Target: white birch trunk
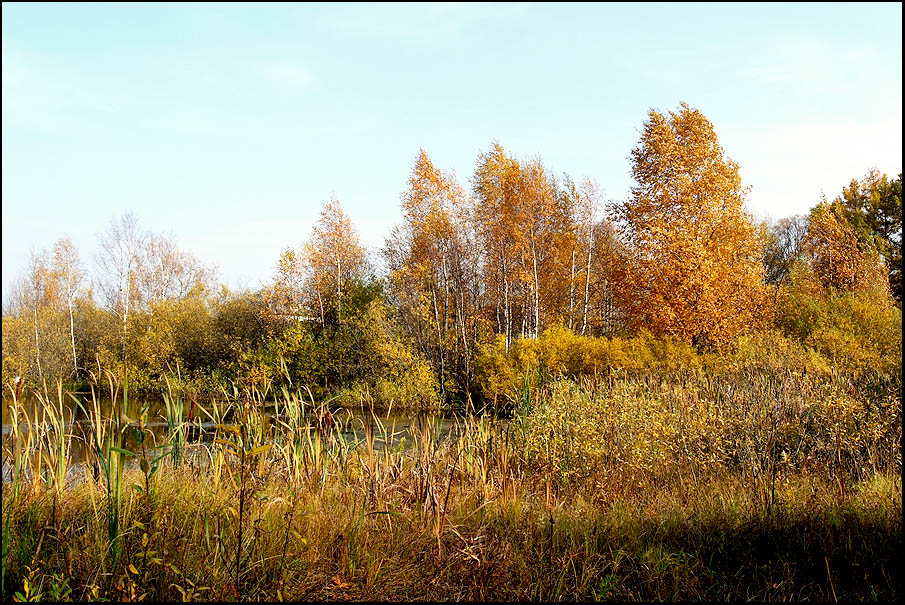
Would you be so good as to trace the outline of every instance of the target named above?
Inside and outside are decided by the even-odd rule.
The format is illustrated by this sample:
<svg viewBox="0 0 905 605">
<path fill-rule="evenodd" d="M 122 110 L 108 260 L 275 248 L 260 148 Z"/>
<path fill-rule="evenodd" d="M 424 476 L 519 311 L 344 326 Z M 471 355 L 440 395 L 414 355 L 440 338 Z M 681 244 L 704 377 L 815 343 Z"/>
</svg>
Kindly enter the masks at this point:
<svg viewBox="0 0 905 605">
<path fill-rule="evenodd" d="M 39 375 L 39 379 L 43 381 L 43 374 L 40 359 L 39 337 L 38 322 L 38 311 L 37 298 L 36 296 L 34 307 L 33 306 L 34 314 L 34 329 L 35 335 L 36 357 L 37 366 Z"/>
</svg>

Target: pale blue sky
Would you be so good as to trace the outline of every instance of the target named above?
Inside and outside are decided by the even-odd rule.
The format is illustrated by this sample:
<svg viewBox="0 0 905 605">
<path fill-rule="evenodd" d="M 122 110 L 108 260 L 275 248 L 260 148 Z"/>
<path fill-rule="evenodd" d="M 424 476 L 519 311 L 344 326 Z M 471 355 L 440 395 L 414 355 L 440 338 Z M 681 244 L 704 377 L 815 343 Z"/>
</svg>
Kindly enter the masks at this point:
<svg viewBox="0 0 905 605">
<path fill-rule="evenodd" d="M 829 198 L 873 166 L 893 176 L 902 165 L 902 4 L 711 5 L 515 4 L 287 5 L 44 5 L 3 3 L 2 10 L 2 293 L 24 268 L 29 248 L 49 248 L 60 236 L 71 235 L 88 267 L 93 268 L 97 233 L 127 209 L 154 232 L 172 232 L 181 246 L 220 270 L 221 279 L 233 287 L 257 287 L 270 280 L 279 251 L 306 238 L 324 200 L 336 195 L 368 245 L 376 250 L 400 218 L 399 199 L 420 146 L 467 188 L 477 157 L 495 139 L 518 158 L 539 156 L 553 172 L 597 179 L 610 199 L 623 199 L 632 185 L 628 157 L 650 108 L 673 111 L 683 100 L 710 118 L 727 153 L 740 164 L 744 183 L 752 186 L 748 206 L 756 215 L 777 218 L 807 211 L 824 191 Z"/>
</svg>

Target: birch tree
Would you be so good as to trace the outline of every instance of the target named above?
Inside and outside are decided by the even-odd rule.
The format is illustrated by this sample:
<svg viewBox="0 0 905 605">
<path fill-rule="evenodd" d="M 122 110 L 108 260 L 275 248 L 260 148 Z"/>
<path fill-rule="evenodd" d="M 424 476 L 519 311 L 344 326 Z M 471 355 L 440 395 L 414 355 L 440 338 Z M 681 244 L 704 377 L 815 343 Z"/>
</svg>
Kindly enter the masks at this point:
<svg viewBox="0 0 905 605">
<path fill-rule="evenodd" d="M 61 284 L 60 290 L 65 297 L 69 320 L 69 328 L 73 367 L 73 375 L 77 381 L 79 375 L 75 338 L 75 326 L 73 308 L 73 304 L 80 291 L 85 276 L 85 272 L 81 265 L 78 252 L 71 240 L 68 236 L 57 241 L 53 248 L 53 269 Z"/>
<path fill-rule="evenodd" d="M 326 322 L 326 314 L 335 314 L 338 320 L 344 290 L 351 281 L 363 278 L 366 268 L 366 256 L 358 234 L 347 215 L 343 211 L 338 201 L 334 198 L 323 205 L 320 218 L 313 226 L 311 237 L 303 247 L 302 258 L 305 266 L 307 288 L 316 298 L 322 324 Z"/>
<path fill-rule="evenodd" d="M 452 174 L 445 174 L 436 168 L 422 148 L 418 154 L 402 198 L 404 224 L 388 238 L 384 253 L 390 272 L 390 282 L 395 299 L 405 320 L 405 325 L 423 353 L 430 360 L 441 377 L 451 370 L 466 384 L 470 381 L 472 351 L 475 338 L 475 273 L 467 267 L 474 257 L 468 253 L 468 227 L 465 193 Z"/>
<path fill-rule="evenodd" d="M 121 216 L 119 220 L 111 220 L 106 230 L 98 236 L 100 251 L 97 257 L 97 265 L 102 278 L 99 284 L 99 289 L 107 309 L 120 320 L 122 329 L 121 335 L 122 361 L 125 366 L 127 358 L 128 324 L 130 311 L 140 295 L 139 278 L 139 270 L 142 260 L 142 253 L 149 238 L 149 234 L 139 226 L 137 219 L 130 211 Z"/>
<path fill-rule="evenodd" d="M 515 320 L 515 300 L 519 293 L 520 287 L 516 273 L 518 262 L 516 240 L 518 180 L 520 167 L 517 161 L 509 157 L 499 142 L 494 142 L 490 150 L 479 155 L 476 170 L 472 180 L 473 196 L 473 208 L 472 219 L 476 227 L 482 255 L 482 269 L 486 292 L 492 293 L 494 314 L 498 332 L 504 334 L 507 352 L 512 340 L 512 327 Z"/>
<path fill-rule="evenodd" d="M 21 286 L 21 294 L 22 300 L 27 306 L 32 317 L 34 335 L 35 359 L 38 375 L 38 380 L 43 382 L 44 376 L 41 360 L 41 342 L 39 324 L 39 316 L 41 309 L 45 307 L 52 296 L 52 281 L 47 260 L 46 251 L 36 252 L 33 248 L 30 252 L 26 273 Z"/>
<path fill-rule="evenodd" d="M 865 242 L 859 239 L 855 229 L 846 219 L 837 215 L 832 204 L 821 203 L 812 209 L 808 227 L 801 246 L 802 250 L 808 257 L 816 275 L 824 287 L 850 292 L 877 290 L 889 295 L 889 284 L 884 261 L 871 242 Z"/>
<path fill-rule="evenodd" d="M 147 237 L 141 255 L 142 261 L 137 272 L 141 291 L 141 302 L 146 306 L 153 302 L 168 299 L 183 299 L 199 288 L 207 288 L 212 277 L 212 271 L 202 265 L 194 255 L 179 248 L 173 236 L 154 234 Z"/>
</svg>

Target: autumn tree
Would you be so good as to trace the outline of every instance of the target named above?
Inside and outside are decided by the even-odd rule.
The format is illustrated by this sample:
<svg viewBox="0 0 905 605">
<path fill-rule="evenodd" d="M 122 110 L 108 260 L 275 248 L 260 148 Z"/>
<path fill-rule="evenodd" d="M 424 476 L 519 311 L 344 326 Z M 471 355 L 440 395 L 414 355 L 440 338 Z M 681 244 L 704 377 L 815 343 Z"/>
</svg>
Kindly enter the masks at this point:
<svg viewBox="0 0 905 605">
<path fill-rule="evenodd" d="M 149 234 L 142 249 L 137 273 L 141 303 L 147 308 L 152 303 L 169 299 L 182 299 L 195 292 L 209 289 L 213 281 L 213 271 L 205 266 L 192 254 L 179 248 L 173 237 L 161 234 Z"/>
<path fill-rule="evenodd" d="M 60 290 L 65 299 L 68 313 L 73 366 L 73 376 L 78 380 L 78 360 L 76 352 L 75 323 L 73 305 L 80 292 L 85 274 L 84 270 L 81 265 L 78 252 L 71 240 L 68 236 L 57 241 L 53 248 L 53 272 L 60 283 Z"/>
<path fill-rule="evenodd" d="M 573 204 L 579 199 L 561 191 L 556 181 L 543 166 L 539 159 L 521 162 L 507 155 L 500 143 L 494 143 L 490 150 L 479 156 L 475 173 L 472 179 L 474 210 L 473 218 L 483 259 L 484 288 L 491 299 L 499 332 L 504 334 L 508 346 L 519 323 L 522 336 L 537 336 L 547 321 L 565 317 L 570 291 L 574 310 L 574 272 L 570 271 L 576 238 Z"/>
<path fill-rule="evenodd" d="M 41 351 L 39 321 L 39 315 L 42 308 L 46 306 L 53 297 L 53 281 L 49 272 L 46 251 L 38 252 L 31 250 L 26 274 L 22 282 L 21 291 L 22 301 L 32 313 L 34 334 L 35 358 L 39 381 L 43 381 L 44 377 L 41 361 Z"/>
<path fill-rule="evenodd" d="M 287 247 L 281 254 L 278 260 L 272 295 L 273 299 L 272 304 L 278 313 L 285 316 L 297 316 L 304 313 L 306 268 L 303 255 L 291 247 Z M 322 298 L 318 298 L 318 316 L 323 325 L 324 319 L 324 312 Z"/>
<path fill-rule="evenodd" d="M 697 346 L 720 345 L 751 326 L 763 296 L 763 272 L 758 241 L 752 221 L 743 208 L 746 191 L 741 182 L 737 163 L 726 157 L 711 123 L 697 110 L 682 104 L 678 112 L 665 115 L 651 109 L 638 146 L 631 151 L 632 173 L 636 183 L 629 200 L 614 207 L 613 214 L 628 250 L 617 288 L 619 299 L 634 325 L 649 328 L 654 334 L 688 339 Z"/>
<path fill-rule="evenodd" d="M 64 319 L 65 291 L 62 286 L 59 272 L 47 250 L 34 250 L 30 252 L 25 272 L 12 284 L 8 315 L 4 315 L 3 349 L 4 365 L 4 376 L 7 380 L 18 376 L 32 386 L 42 385 L 58 377 L 65 377 L 65 367 L 69 366 L 69 338 L 64 333 Z"/>
<path fill-rule="evenodd" d="M 793 263 L 801 258 L 803 251 L 803 242 L 808 229 L 809 220 L 806 215 L 798 215 L 781 219 L 769 225 L 763 252 L 763 261 L 765 269 L 765 279 L 768 284 L 780 286 L 788 277 Z"/>
<path fill-rule="evenodd" d="M 596 231 L 601 193 L 600 185 L 589 179 L 585 179 L 579 186 L 566 176 L 561 194 L 566 196 L 566 205 L 573 214 L 571 224 L 573 232 L 568 240 L 571 244 L 570 251 L 570 267 L 568 315 L 568 327 L 573 330 L 579 330 L 582 335 L 586 333 L 591 308 L 592 278 L 594 274 L 592 261 L 596 255 Z"/>
<path fill-rule="evenodd" d="M 858 238 L 857 232 L 848 220 L 839 216 L 833 204 L 823 202 L 814 207 L 811 212 L 808 230 L 803 240 L 802 251 L 809 257 L 814 273 L 824 287 L 846 292 L 859 292 L 878 290 L 888 293 L 888 283 L 883 260 L 872 244 Z"/>
<path fill-rule="evenodd" d="M 122 361 L 125 365 L 127 356 L 128 330 L 129 314 L 140 294 L 139 267 L 142 259 L 141 255 L 150 234 L 140 227 L 137 219 L 131 212 L 127 212 L 117 221 L 111 221 L 105 231 L 97 236 L 101 252 L 97 255 L 97 265 L 102 277 L 99 290 L 109 311 L 118 317 L 121 323 L 121 333 Z"/>
<path fill-rule="evenodd" d="M 592 235 L 592 252 L 590 269 L 587 276 L 586 309 L 581 330 L 604 335 L 612 335 L 626 327 L 625 314 L 616 297 L 616 285 L 622 272 L 624 260 L 627 255 L 625 247 L 613 225 L 609 220 L 603 218 L 594 224 Z"/>
<path fill-rule="evenodd" d="M 507 156 L 501 145 L 495 142 L 490 150 L 479 155 L 476 170 L 472 180 L 474 200 L 474 210 L 472 220 L 476 227 L 482 255 L 482 272 L 485 291 L 492 297 L 495 321 L 498 333 L 504 334 L 507 351 L 512 338 L 513 302 L 517 285 L 514 278 L 514 272 L 517 261 L 514 238 L 512 214 L 516 192 L 519 167 L 515 160 Z"/>
<path fill-rule="evenodd" d="M 391 234 L 383 251 L 388 267 L 393 300 L 398 306 L 405 328 L 420 350 L 431 362 L 441 378 L 451 371 L 467 387 L 471 375 L 473 350 L 476 339 L 476 279 L 474 246 L 470 244 L 466 214 L 465 193 L 451 174 L 445 174 L 436 168 L 422 148 L 417 157 L 405 191 L 402 195 L 403 225 Z"/>
<path fill-rule="evenodd" d="M 334 198 L 324 204 L 318 221 L 314 224 L 310 238 L 303 247 L 301 255 L 306 275 L 306 291 L 313 293 L 316 302 L 316 306 L 309 303 L 309 310 L 318 312 L 322 326 L 326 324 L 329 314 L 339 321 L 343 294 L 349 284 L 364 277 L 367 269 L 366 255 L 358 234 L 349 218 L 343 211 L 338 201 Z"/>
<path fill-rule="evenodd" d="M 313 225 L 310 237 L 299 249 L 287 248 L 279 258 L 273 286 L 267 294 L 271 311 L 282 323 L 280 334 L 264 354 L 280 360 L 294 380 L 306 381 L 316 376 L 321 388 L 347 383 L 368 361 L 360 344 L 360 320 L 381 297 L 379 285 L 368 280 L 369 269 L 365 252 L 356 230 L 336 199 L 332 199 L 323 205 L 319 219 Z M 310 373 L 312 363 L 318 365 L 322 371 Z M 262 370 L 273 364 L 272 360 L 257 368 Z M 245 374 L 251 377 L 255 372 L 246 367 Z"/>
<path fill-rule="evenodd" d="M 831 204 L 833 212 L 850 223 L 862 247 L 871 246 L 881 255 L 887 266 L 888 278 L 893 295 L 901 302 L 902 290 L 902 257 L 901 253 L 902 219 L 902 181 L 900 173 L 896 179 L 890 180 L 887 175 L 873 168 L 861 181 L 853 180 Z"/>
<path fill-rule="evenodd" d="M 522 282 L 528 285 L 527 289 L 533 299 L 533 313 L 524 317 L 522 334 L 532 334 L 536 339 L 544 326 L 549 320 L 562 318 L 565 314 L 565 292 L 571 289 L 571 276 L 567 269 L 569 265 L 577 234 L 573 222 L 573 204 L 581 199 L 560 194 L 556 180 L 548 173 L 539 160 L 524 163 L 519 175 L 516 214 L 516 238 L 523 278 Z"/>
</svg>

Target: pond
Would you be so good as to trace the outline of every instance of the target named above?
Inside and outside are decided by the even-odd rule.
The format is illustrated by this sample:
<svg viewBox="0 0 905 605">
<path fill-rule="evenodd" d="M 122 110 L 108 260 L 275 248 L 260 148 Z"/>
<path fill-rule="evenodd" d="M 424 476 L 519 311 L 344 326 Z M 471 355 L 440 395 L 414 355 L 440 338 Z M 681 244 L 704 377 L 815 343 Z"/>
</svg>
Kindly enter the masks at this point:
<svg viewBox="0 0 905 605">
<path fill-rule="evenodd" d="M 375 449 L 381 450 L 387 447 L 410 448 L 413 442 L 412 430 L 429 427 L 437 440 L 456 432 L 461 420 L 454 416 L 444 416 L 438 412 L 386 410 L 335 407 L 331 406 L 329 412 L 337 431 L 347 443 L 364 441 L 367 430 L 373 429 Z M 130 398 L 126 407 L 119 401 L 124 420 L 132 427 L 138 428 L 138 419 L 146 408 L 144 427 L 150 432 L 147 443 L 150 447 L 165 444 L 169 430 L 165 403 L 162 399 Z M 67 397 L 64 406 L 65 429 L 72 437 L 69 447 L 68 460 L 70 476 L 78 474 L 79 468 L 88 458 L 91 436 L 90 424 L 85 413 L 72 399 Z M 217 422 L 211 419 L 217 402 L 199 403 L 186 402 L 182 416 L 186 424 L 188 444 L 210 443 L 215 438 Z M 15 433 L 11 401 L 4 400 L 2 419 L 3 482 L 10 481 L 10 452 Z M 19 400 L 19 432 L 28 431 L 28 423 L 22 420 L 22 411 L 32 420 L 43 417 L 43 410 L 39 400 L 32 398 L 24 398 Z M 269 401 L 263 408 L 265 423 L 271 423 L 285 415 L 285 404 L 276 405 Z M 114 406 L 111 398 L 99 398 L 98 402 L 102 416 L 109 417 Z M 140 448 L 130 430 L 125 432 L 124 448 L 136 451 Z M 315 407 L 309 404 L 305 408 L 305 417 L 315 425 L 320 421 Z M 90 396 L 75 394 L 87 411 L 94 407 Z M 228 414 L 222 422 L 228 425 L 232 422 Z"/>
</svg>

